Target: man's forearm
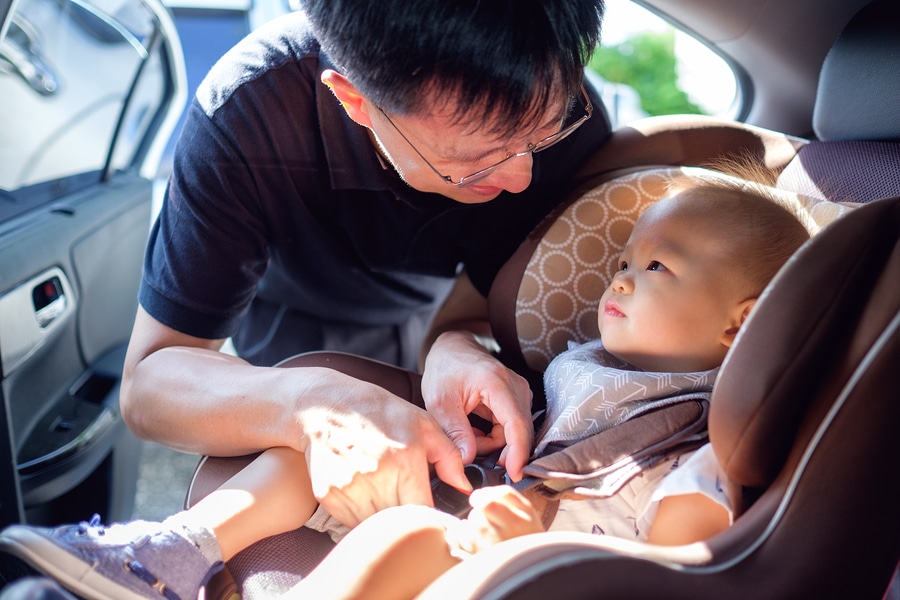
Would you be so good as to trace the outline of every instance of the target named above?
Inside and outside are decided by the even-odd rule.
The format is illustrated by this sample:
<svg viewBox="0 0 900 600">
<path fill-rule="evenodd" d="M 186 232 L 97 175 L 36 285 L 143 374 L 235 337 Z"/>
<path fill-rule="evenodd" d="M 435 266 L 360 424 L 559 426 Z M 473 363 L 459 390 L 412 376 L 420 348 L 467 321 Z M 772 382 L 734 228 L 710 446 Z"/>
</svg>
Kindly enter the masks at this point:
<svg viewBox="0 0 900 600">
<path fill-rule="evenodd" d="M 153 352 L 135 365 L 123 386 L 122 399 L 123 416 L 135 435 L 182 451 L 214 455 L 239 455 L 277 446 L 291 447 L 302 451 L 306 443 L 301 407 L 332 407 L 353 388 L 362 383 L 336 371 L 320 368 L 290 369 L 255 367 L 238 358 L 211 350 L 188 347 L 168 347 Z"/>
</svg>

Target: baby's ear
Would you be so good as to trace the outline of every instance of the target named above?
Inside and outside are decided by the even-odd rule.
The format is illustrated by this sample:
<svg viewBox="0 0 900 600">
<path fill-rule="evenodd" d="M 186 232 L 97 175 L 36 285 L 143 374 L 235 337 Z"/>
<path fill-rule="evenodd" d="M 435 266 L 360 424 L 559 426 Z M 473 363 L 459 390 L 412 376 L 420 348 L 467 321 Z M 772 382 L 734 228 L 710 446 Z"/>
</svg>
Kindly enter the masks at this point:
<svg viewBox="0 0 900 600">
<path fill-rule="evenodd" d="M 723 345 L 730 348 L 734 341 L 734 339 L 756 302 L 756 297 L 739 302 L 733 309 L 726 330 L 722 333 L 721 341 Z"/>
<path fill-rule="evenodd" d="M 348 115 L 354 122 L 365 127 L 371 127 L 372 123 L 368 113 L 368 105 L 365 98 L 347 78 L 334 70 L 326 69 L 321 73 L 321 81 L 329 87 Z"/>
</svg>

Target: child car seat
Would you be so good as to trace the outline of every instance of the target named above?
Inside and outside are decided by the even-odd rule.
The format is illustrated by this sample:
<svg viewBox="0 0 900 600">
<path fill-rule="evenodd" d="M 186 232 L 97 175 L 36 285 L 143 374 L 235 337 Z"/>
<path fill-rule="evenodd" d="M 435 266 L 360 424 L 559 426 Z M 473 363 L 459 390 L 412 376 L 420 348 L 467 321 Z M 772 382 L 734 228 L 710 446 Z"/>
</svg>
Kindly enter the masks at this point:
<svg viewBox="0 0 900 600">
<path fill-rule="evenodd" d="M 673 584 L 685 588 L 684 598 L 702 596 L 704 590 L 732 595 L 763 573 L 775 580 L 776 566 L 798 561 L 788 578 L 809 587 L 808 577 L 821 582 L 823 572 L 846 573 L 857 598 L 868 595 L 858 580 L 870 582 L 872 593 L 882 593 L 900 554 L 900 521 L 892 508 L 898 485 L 891 466 L 900 458 L 900 444 L 895 431 L 898 420 L 897 385 L 885 377 L 898 362 L 900 294 L 900 201 L 883 200 L 853 211 L 828 227 L 776 279 L 743 331 L 720 375 L 711 404 L 710 437 L 718 456 L 732 477 L 760 497 L 730 530 L 707 543 L 674 550 L 577 535 L 547 534 L 547 538 L 514 540 L 452 570 L 447 581 L 433 585 L 434 598 L 453 588 L 455 597 L 489 597 L 515 583 L 513 597 L 542 597 L 560 581 L 582 581 L 584 598 L 597 592 L 590 582 L 603 581 L 604 596 L 612 592 L 606 579 L 594 580 L 598 561 L 618 572 L 624 559 L 652 567 L 646 578 L 670 582 L 660 588 L 671 597 Z M 265 541 L 241 553 L 228 567 L 241 578 L 244 597 L 263 597 L 274 589 L 289 588 L 331 548 L 327 537 L 303 528 Z M 414 374 L 348 356 L 315 353 L 298 357 L 290 366 L 314 363 L 344 370 L 372 369 L 366 377 L 404 397 L 412 397 L 417 384 Z M 690 583 L 672 582 L 652 569 L 677 578 L 697 574 Z M 622 595 L 635 593 L 629 577 L 623 577 Z M 854 548 L 852 562 L 832 545 Z M 843 390 L 845 381 L 860 378 L 855 388 Z M 881 354 L 864 356 L 877 341 Z M 878 523 L 869 528 L 868 515 L 879 515 Z M 841 563 L 820 571 L 831 560 Z"/>
<path fill-rule="evenodd" d="M 568 598 L 710 598 L 883 597 L 900 558 L 900 514 L 895 507 L 900 484 L 894 473 L 900 456 L 898 385 L 895 378 L 900 352 L 900 197 L 871 202 L 825 228 L 787 264 L 767 289 L 739 336 L 721 371 L 711 401 L 709 436 L 716 454 L 730 478 L 746 487 L 749 508 L 724 532 L 703 543 L 668 548 L 578 533 L 548 533 L 505 542 L 459 565 L 435 582 L 420 598 L 439 598 L 451 588 L 456 598 L 548 598 L 551 594 Z"/>
<path fill-rule="evenodd" d="M 489 297 L 492 324 L 504 351 L 504 359 L 521 373 L 533 373 L 538 378 L 551 358 L 564 349 L 567 340 L 580 342 L 597 337 L 596 314 L 598 300 L 615 270 L 615 261 L 638 215 L 645 207 L 666 195 L 669 182 L 685 176 L 727 177 L 701 168 L 655 167 L 626 173 L 602 182 L 571 201 L 524 242 L 514 257 L 504 266 Z M 264 540 L 237 554 L 207 588 L 207 598 L 226 598 L 239 588 L 244 598 L 262 598 L 276 590 L 287 590 L 313 568 L 333 546 L 327 535 L 302 528 Z M 314 352 L 295 357 L 280 365 L 286 367 L 323 366 L 339 370 L 377 384 L 423 407 L 417 374 L 355 356 L 326 352 Z M 683 412 L 680 404 L 647 414 L 632 422 L 653 436 L 653 443 L 666 448 L 670 439 L 679 444 L 683 432 L 694 433 L 700 417 L 705 421 L 706 413 Z M 206 458 L 199 464 L 185 505 L 192 505 L 254 458 Z M 797 211 L 807 215 L 812 230 L 850 209 L 834 203 L 807 199 L 794 194 L 782 193 L 785 203 L 795 203 Z M 624 455 L 608 457 L 611 464 L 640 448 L 625 447 Z M 574 455 L 568 451 L 554 455 L 554 461 Z M 594 461 L 582 463 L 596 470 Z M 580 445 L 571 448 L 577 456 Z M 508 323 L 507 313 L 515 317 Z"/>
<path fill-rule="evenodd" d="M 898 488 L 894 464 L 900 457 L 896 428 L 900 420 L 900 387 L 892 376 L 900 358 L 900 197 L 875 201 L 824 229 L 776 278 L 737 341 L 719 377 L 712 401 L 709 436 L 718 457 L 730 476 L 747 487 L 749 508 L 729 530 L 705 543 L 677 548 L 664 548 L 575 534 L 549 534 L 505 543 L 452 570 L 420 597 L 437 598 L 447 588 L 464 598 L 541 598 L 562 593 L 566 598 L 843 597 L 898 597 L 897 565 L 900 560 L 900 524 L 894 504 Z M 817 140 L 800 145 L 779 179 L 778 186 L 821 198 L 853 187 L 849 200 L 866 202 L 900 193 L 898 108 L 891 101 L 899 83 L 895 57 L 900 55 L 900 38 L 883 33 L 897 31 L 897 16 L 889 2 L 875 2 L 860 11 L 826 58 L 816 110 Z M 873 99 L 884 104 L 873 123 L 864 115 L 853 140 L 855 106 Z M 832 131 L 830 120 L 840 114 L 842 132 Z M 864 173 L 864 177 L 850 176 L 847 165 Z M 532 337 L 525 336 L 525 362 Z M 530 360 L 544 360 L 540 353 L 531 352 Z"/>
</svg>

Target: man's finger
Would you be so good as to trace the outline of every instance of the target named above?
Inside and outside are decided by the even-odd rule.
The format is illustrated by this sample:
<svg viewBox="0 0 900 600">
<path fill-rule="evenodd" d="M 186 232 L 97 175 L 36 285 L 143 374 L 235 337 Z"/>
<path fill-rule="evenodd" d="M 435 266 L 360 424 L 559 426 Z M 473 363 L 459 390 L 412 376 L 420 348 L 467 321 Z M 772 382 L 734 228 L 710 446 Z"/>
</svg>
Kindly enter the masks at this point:
<svg viewBox="0 0 900 600">
<path fill-rule="evenodd" d="M 472 488 L 464 471 L 464 459 L 459 449 L 444 433 L 435 421 L 427 419 L 426 424 L 423 428 L 425 450 L 428 463 L 433 464 L 436 474 L 441 480 L 462 491 L 469 492 Z M 474 435 L 472 441 L 474 446 Z"/>
<path fill-rule="evenodd" d="M 523 469 L 529 460 L 533 441 L 533 427 L 529 419 L 524 425 L 521 421 L 514 421 L 504 424 L 504 434 L 507 440 L 507 445 L 505 451 L 505 467 L 512 481 L 520 481 L 523 475 Z"/>
<path fill-rule="evenodd" d="M 396 485 L 396 505 L 408 505 L 433 506 L 428 466 L 423 459 L 423 464 L 414 468 L 407 469 L 402 474 L 398 474 L 398 479 Z"/>
<path fill-rule="evenodd" d="M 334 488 L 320 500 L 327 512 L 333 517 L 346 526 L 352 528 L 359 524 L 363 520 L 375 512 L 374 507 L 364 511 L 341 490 Z"/>
<path fill-rule="evenodd" d="M 502 427 L 498 424 L 490 435 L 480 436 L 476 436 L 477 456 L 486 456 L 491 455 L 502 449 L 506 446 L 506 441 L 504 436 Z"/>
<path fill-rule="evenodd" d="M 470 423 L 462 407 L 455 403 L 446 406 L 438 404 L 429 407 L 429 413 L 436 421 L 439 426 L 437 430 L 442 431 L 441 437 L 450 440 L 455 445 L 456 451 L 461 457 L 463 464 L 471 463 L 475 459 L 476 453 L 476 439 Z M 442 457 L 436 454 L 433 461 L 430 457 L 429 462 L 436 464 Z"/>
<path fill-rule="evenodd" d="M 521 480 L 522 470 L 529 459 L 534 437 L 533 425 L 530 414 L 524 406 L 516 401 L 515 397 L 508 393 L 504 393 L 490 399 L 490 408 L 493 413 L 495 421 L 502 427 L 502 436 L 507 444 L 504 451 L 505 467 L 511 478 L 515 481 Z M 530 389 L 526 394 L 530 404 Z"/>
</svg>

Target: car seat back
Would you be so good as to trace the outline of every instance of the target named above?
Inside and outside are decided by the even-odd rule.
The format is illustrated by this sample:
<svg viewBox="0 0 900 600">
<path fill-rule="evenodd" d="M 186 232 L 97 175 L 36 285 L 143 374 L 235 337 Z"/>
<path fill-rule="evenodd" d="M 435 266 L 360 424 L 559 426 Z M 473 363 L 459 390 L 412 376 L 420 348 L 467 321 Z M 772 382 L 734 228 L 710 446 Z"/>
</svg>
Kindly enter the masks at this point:
<svg viewBox="0 0 900 600">
<path fill-rule="evenodd" d="M 731 477 L 746 486 L 748 508 L 728 530 L 705 543 L 677 548 L 662 548 L 576 534 L 548 534 L 537 539 L 506 544 L 454 569 L 421 596 L 437 599 L 437 591 L 451 589 L 464 598 L 542 598 L 565 589 L 566 598 L 664 597 L 669 598 L 740 597 L 883 597 L 892 580 L 891 598 L 898 595 L 896 568 L 900 559 L 900 521 L 894 506 L 899 484 L 893 474 L 900 450 L 895 428 L 900 421 L 900 389 L 893 374 L 900 361 L 898 318 L 900 267 L 900 201 L 898 187 L 898 108 L 896 104 L 898 51 L 897 16 L 889 2 L 874 2 L 860 12 L 835 45 L 820 83 L 816 122 L 819 139 L 797 144 L 778 180 L 778 187 L 810 198 L 870 204 L 827 226 L 776 278 L 727 360 L 714 392 L 709 435 L 717 455 Z M 523 321 L 521 346 L 514 317 L 505 350 L 508 357 L 539 368 L 543 353 L 527 353 L 537 327 Z M 857 110 L 847 98 L 881 102 L 879 110 Z M 640 144 L 642 124 L 625 140 L 626 152 Z M 772 164 L 765 155 L 772 145 L 762 146 L 761 163 Z M 847 127 L 839 134 L 826 115 Z M 606 145 L 606 155 L 619 155 L 619 149 Z M 529 290 L 548 286 L 545 280 L 529 286 Z M 844 60 L 843 52 L 853 52 L 853 60 Z M 679 139 L 683 131 L 662 136 Z M 841 204 L 829 209 L 848 213 Z"/>
<path fill-rule="evenodd" d="M 878 200 L 852 211 L 816 235 L 774 278 L 738 337 L 720 373 L 711 402 L 709 440 L 729 476 L 746 487 L 749 507 L 728 530 L 703 543 L 667 548 L 578 533 L 552 534 L 502 544 L 451 570 L 421 597 L 437 599 L 439 590 L 453 589 L 459 598 L 543 598 L 562 593 L 568 598 L 706 598 L 883 597 L 900 556 L 900 514 L 895 507 L 900 482 L 894 475 L 900 455 L 900 402 L 895 372 L 900 355 L 900 198 Z"/>
</svg>

